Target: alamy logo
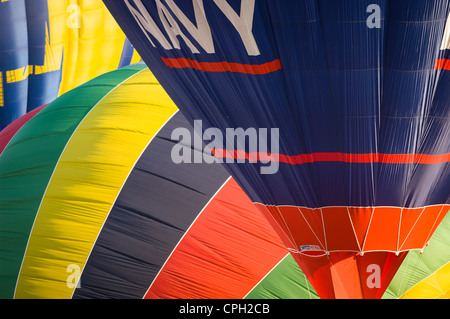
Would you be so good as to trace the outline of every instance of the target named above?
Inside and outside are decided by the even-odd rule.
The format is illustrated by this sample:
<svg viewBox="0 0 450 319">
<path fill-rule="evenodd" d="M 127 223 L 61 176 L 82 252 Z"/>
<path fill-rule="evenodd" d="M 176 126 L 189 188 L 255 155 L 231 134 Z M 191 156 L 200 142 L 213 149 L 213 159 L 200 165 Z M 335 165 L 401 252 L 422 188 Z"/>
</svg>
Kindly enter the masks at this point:
<svg viewBox="0 0 450 319">
<path fill-rule="evenodd" d="M 172 161 L 177 164 L 184 163 L 223 163 L 225 159 L 225 163 L 257 163 L 268 164 L 260 167 L 260 174 L 273 174 L 277 173 L 279 165 L 279 128 L 270 128 L 270 136 L 268 128 L 248 128 L 244 130 L 243 128 L 225 128 L 225 136 L 219 128 L 207 128 L 203 133 L 203 125 L 201 120 L 194 120 L 194 132 L 192 135 L 190 130 L 182 127 L 174 129 L 171 135 L 171 139 L 179 142 L 172 148 L 171 155 Z M 193 149 L 200 150 L 204 150 L 201 152 L 192 152 Z M 208 142 L 205 147 L 203 149 L 203 142 Z M 269 151 L 269 137 L 270 139 L 270 154 Z"/>
<path fill-rule="evenodd" d="M 80 288 L 81 288 L 80 278 L 81 274 L 81 268 L 76 264 L 71 264 L 67 267 L 66 272 L 71 274 L 67 277 L 66 284 L 69 289 Z"/>
</svg>

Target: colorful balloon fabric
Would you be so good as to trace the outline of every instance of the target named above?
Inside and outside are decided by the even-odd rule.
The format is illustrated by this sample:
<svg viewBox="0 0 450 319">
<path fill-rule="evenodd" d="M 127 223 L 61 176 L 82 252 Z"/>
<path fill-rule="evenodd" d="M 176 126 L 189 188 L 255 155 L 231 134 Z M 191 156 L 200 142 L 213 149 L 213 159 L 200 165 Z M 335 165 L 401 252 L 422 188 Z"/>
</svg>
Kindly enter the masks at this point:
<svg viewBox="0 0 450 319">
<path fill-rule="evenodd" d="M 321 298 L 381 298 L 409 250 L 423 250 L 450 208 L 450 132 L 449 117 L 450 107 L 450 0 L 415 1 L 407 0 L 223 0 L 201 1 L 147 0 L 104 0 L 106 5 L 150 69 L 189 121 L 202 120 L 203 129 L 218 128 L 225 136 L 227 128 L 278 130 L 278 134 L 264 141 L 267 147 L 250 150 L 246 142 L 231 148 L 218 144 L 213 149 L 217 158 L 234 160 L 226 165 L 232 176 L 264 214 L 293 256 Z M 366 283 L 370 278 L 370 265 L 379 265 L 382 278 L 379 289 L 372 289 Z M 261 174 L 266 162 L 277 169 L 271 174 Z M 249 159 L 258 163 L 236 163 L 238 159 Z"/>
<path fill-rule="evenodd" d="M 0 130 L 16 119 L 35 108 L 48 103 L 69 90 L 101 74 L 132 63 L 138 62 L 140 58 L 104 5 L 101 0 L 86 0 L 82 1 L 66 0 L 1 0 L 0 5 L 1 34 L 0 39 Z"/>
<path fill-rule="evenodd" d="M 288 253 L 276 235 L 245 194 L 219 164 L 177 165 L 170 159 L 171 149 L 175 143 L 169 139 L 173 128 L 190 126 L 145 66 L 141 65 L 122 69 L 102 76 L 63 95 L 26 121 L 13 122 L 5 131 L 17 130 L 0 155 L 0 259 L 0 297 L 5 298 L 197 298 L 242 298 Z"/>
<path fill-rule="evenodd" d="M 270 225 L 225 169 L 218 163 L 176 164 L 171 160 L 171 151 L 176 142 L 170 139 L 174 128 L 192 128 L 147 68 L 142 65 L 135 65 L 105 74 L 63 95 L 50 104 L 36 109 L 17 120 L 0 133 L 0 261 L 0 298 L 195 298 L 246 298 L 250 299 L 279 298 L 318 299 L 318 295 Z M 422 253 L 410 252 L 383 298 L 448 297 L 450 273 L 448 268 L 450 257 L 450 222 L 448 214 Z"/>
</svg>

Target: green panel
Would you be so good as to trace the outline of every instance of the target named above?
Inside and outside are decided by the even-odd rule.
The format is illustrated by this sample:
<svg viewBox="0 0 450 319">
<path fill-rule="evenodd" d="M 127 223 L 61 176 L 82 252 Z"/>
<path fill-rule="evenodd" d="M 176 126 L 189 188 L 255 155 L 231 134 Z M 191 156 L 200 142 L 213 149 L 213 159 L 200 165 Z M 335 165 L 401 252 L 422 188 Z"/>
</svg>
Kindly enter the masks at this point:
<svg viewBox="0 0 450 319">
<path fill-rule="evenodd" d="M 319 299 L 317 294 L 302 272 L 292 256 L 289 254 L 245 297 L 248 299 Z"/>
<path fill-rule="evenodd" d="M 46 107 L 21 128 L 13 138 L 0 156 L 0 298 L 12 298 L 30 232 L 40 204 L 55 167 L 68 141 L 79 124 L 100 99 L 122 82 L 146 66 L 139 65 L 115 71 L 114 76 L 101 76 L 63 95 Z"/>
<path fill-rule="evenodd" d="M 426 246 L 422 255 L 419 251 L 413 251 L 409 252 L 385 293 L 383 297 L 385 299 L 390 299 L 399 297 L 416 284 L 424 279 L 450 261 L 450 214 L 447 213 L 445 217 L 433 235 L 427 247 Z"/>
</svg>

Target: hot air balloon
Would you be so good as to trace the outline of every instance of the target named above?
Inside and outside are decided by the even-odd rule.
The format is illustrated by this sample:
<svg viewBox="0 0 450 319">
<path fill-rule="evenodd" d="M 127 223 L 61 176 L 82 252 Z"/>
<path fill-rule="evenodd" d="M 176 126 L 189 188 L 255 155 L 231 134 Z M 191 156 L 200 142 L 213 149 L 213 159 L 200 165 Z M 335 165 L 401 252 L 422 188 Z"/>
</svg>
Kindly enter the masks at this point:
<svg viewBox="0 0 450 319">
<path fill-rule="evenodd" d="M 137 62 L 141 59 L 100 0 L 79 1 L 63 0 L 7 0 L 0 2 L 1 35 L 0 40 L 0 130 L 19 117 L 37 107 L 50 102 L 58 96 L 98 75 L 132 63 Z"/>
<path fill-rule="evenodd" d="M 225 169 L 219 164 L 176 164 L 171 159 L 171 149 L 175 143 L 170 138 L 173 128 L 190 126 L 145 65 L 136 65 L 105 74 L 63 95 L 47 106 L 35 110 L 11 124 L 0 135 L 3 147 L 0 156 L 0 292 L 0 298 L 235 298 L 243 298 L 288 252 L 270 226 Z"/>
<path fill-rule="evenodd" d="M 449 209 L 449 107 L 450 2 L 446 0 L 415 1 L 405 0 L 285 0 L 281 1 L 229 0 L 194 1 L 154 0 L 104 0 L 106 5 L 127 36 L 188 121 L 201 121 L 203 130 L 218 128 L 225 137 L 228 128 L 239 128 L 250 134 L 251 130 L 278 130 L 278 134 L 251 143 L 247 140 L 221 148 L 220 143 L 211 148 L 217 159 L 222 159 L 230 173 L 275 229 L 321 298 L 380 298 L 410 250 L 423 250 Z M 266 175 L 261 171 L 270 164 L 275 169 Z M 381 278 L 380 282 L 372 281 L 374 274 Z"/>
<path fill-rule="evenodd" d="M 37 108 L 12 123 L 0 133 L 0 260 L 0 298 L 178 298 L 317 299 L 318 295 L 267 221 L 220 164 L 175 164 L 171 158 L 171 150 L 176 141 L 171 139 L 171 132 L 179 127 L 194 130 L 178 110 L 145 66 L 133 66 L 106 74 L 60 97 L 49 105 Z M 449 232 L 450 226 L 448 215 L 422 254 L 413 252 L 408 256 L 385 294 L 384 298 L 443 297 L 448 289 Z"/>
</svg>

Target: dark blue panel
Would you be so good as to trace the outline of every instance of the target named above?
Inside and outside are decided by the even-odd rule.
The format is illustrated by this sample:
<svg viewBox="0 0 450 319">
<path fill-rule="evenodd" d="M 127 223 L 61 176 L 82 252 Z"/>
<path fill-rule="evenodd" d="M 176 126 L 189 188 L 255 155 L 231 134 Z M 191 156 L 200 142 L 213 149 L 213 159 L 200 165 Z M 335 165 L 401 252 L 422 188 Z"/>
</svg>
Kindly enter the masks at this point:
<svg viewBox="0 0 450 319">
<path fill-rule="evenodd" d="M 41 66 L 45 64 L 47 41 L 51 44 L 52 39 L 47 37 L 50 33 L 50 26 L 48 6 L 47 0 L 26 0 L 26 4 L 28 25 L 28 40 L 30 65 Z M 30 74 L 29 79 L 28 99 L 27 112 L 42 105 L 48 104 L 58 96 L 62 73 L 62 60 L 55 63 L 60 63 L 59 70 L 48 72 L 41 74 Z"/>
<path fill-rule="evenodd" d="M 206 204 L 230 176 L 219 164 L 212 165 L 204 164 L 174 164 L 170 157 L 171 151 L 176 142 L 170 140 L 173 129 L 183 127 L 193 130 L 179 112 L 163 128 L 147 148 L 132 171 L 106 221 L 80 278 L 81 287 L 75 290 L 73 298 L 142 298 L 157 274 L 178 242 Z"/>
</svg>

